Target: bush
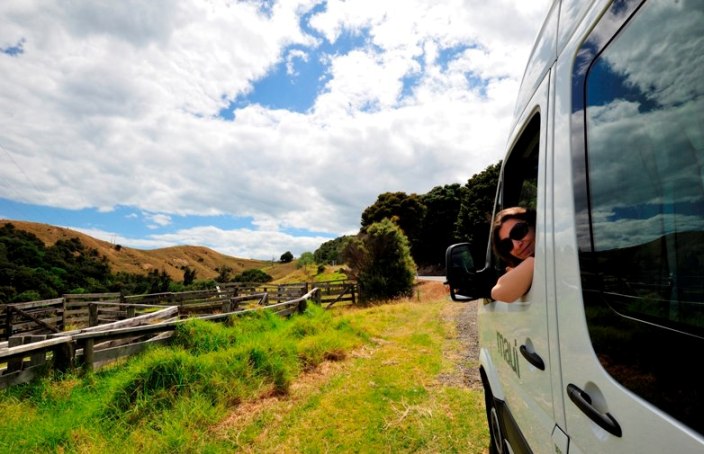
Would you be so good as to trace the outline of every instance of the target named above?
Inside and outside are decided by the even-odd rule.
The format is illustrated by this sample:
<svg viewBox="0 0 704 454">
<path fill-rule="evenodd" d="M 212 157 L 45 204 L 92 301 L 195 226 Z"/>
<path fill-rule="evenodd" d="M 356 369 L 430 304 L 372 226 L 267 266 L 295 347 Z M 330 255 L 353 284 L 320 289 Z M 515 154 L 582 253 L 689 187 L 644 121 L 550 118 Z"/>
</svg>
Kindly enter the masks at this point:
<svg viewBox="0 0 704 454">
<path fill-rule="evenodd" d="M 343 255 L 359 285 L 361 298 L 366 301 L 380 300 L 412 295 L 415 276 L 415 264 L 411 256 L 409 242 L 407 238 L 398 226 L 389 219 L 385 219 L 369 226 L 365 232 L 353 238 L 346 244 Z"/>
<path fill-rule="evenodd" d="M 236 275 L 233 279 L 234 282 L 259 283 L 266 283 L 272 281 L 273 277 L 263 271 L 259 269 L 250 269 Z"/>
</svg>

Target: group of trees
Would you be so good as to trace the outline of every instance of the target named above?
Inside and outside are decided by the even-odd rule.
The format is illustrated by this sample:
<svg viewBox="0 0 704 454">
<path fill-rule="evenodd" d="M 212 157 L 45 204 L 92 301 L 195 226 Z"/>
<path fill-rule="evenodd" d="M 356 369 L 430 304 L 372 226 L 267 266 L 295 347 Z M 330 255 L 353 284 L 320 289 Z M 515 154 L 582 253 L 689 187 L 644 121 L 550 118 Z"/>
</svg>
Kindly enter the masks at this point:
<svg viewBox="0 0 704 454">
<path fill-rule="evenodd" d="M 475 248 L 478 257 L 482 257 L 486 250 L 489 225 L 494 202 L 501 162 L 499 162 L 472 176 L 465 185 L 453 184 L 435 187 L 425 194 L 419 195 L 400 192 L 380 194 L 373 205 L 364 210 L 362 217 L 362 232 L 368 226 L 385 218 L 389 218 L 397 224 L 408 238 L 412 255 L 418 266 L 439 269 L 444 267 L 444 254 L 447 247 L 456 242 L 470 241 Z"/>
<path fill-rule="evenodd" d="M 468 241 L 472 244 L 472 255 L 481 263 L 487 248 L 489 227 L 501 164 L 500 161 L 470 178 L 465 185 L 453 184 L 435 187 L 425 194 L 407 194 L 403 192 L 391 192 L 380 194 L 375 202 L 364 210 L 361 217 L 361 228 L 358 235 L 339 237 L 324 243 L 313 253 L 316 263 L 332 264 L 343 261 L 350 267 L 352 275 L 358 280 L 362 291 L 370 298 L 389 298 L 406 294 L 411 290 L 416 267 L 436 271 L 444 269 L 444 257 L 447 247 L 453 243 Z"/>
</svg>

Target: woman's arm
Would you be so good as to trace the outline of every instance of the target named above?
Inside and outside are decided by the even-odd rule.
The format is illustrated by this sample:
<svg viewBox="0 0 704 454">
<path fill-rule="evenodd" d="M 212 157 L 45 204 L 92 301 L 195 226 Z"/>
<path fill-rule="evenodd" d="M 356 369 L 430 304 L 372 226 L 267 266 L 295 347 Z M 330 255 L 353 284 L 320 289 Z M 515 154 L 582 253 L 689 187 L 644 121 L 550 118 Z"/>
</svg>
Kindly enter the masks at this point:
<svg viewBox="0 0 704 454">
<path fill-rule="evenodd" d="M 516 267 L 510 270 L 499 278 L 496 285 L 492 288 L 491 295 L 493 299 L 506 302 L 514 302 L 523 295 L 530 289 L 532 282 L 534 266 L 534 257 L 528 257 Z"/>
</svg>

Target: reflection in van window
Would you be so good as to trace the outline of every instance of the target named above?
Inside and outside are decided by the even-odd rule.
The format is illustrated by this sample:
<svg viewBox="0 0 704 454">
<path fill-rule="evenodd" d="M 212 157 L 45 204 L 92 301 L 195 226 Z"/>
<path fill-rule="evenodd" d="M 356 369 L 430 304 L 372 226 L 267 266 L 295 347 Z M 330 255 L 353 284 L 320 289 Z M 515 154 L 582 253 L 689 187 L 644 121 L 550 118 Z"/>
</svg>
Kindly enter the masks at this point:
<svg viewBox="0 0 704 454">
<path fill-rule="evenodd" d="M 704 61 L 700 54 L 704 44 L 704 1 L 651 0 L 646 2 L 622 31 L 593 61 L 586 78 L 586 136 L 591 232 L 591 251 L 585 251 L 580 258 L 585 301 L 593 345 L 604 367 L 625 386 L 704 434 L 704 420 L 698 414 L 703 400 L 700 382 L 689 371 L 692 352 L 702 352 L 704 335 Z"/>
</svg>

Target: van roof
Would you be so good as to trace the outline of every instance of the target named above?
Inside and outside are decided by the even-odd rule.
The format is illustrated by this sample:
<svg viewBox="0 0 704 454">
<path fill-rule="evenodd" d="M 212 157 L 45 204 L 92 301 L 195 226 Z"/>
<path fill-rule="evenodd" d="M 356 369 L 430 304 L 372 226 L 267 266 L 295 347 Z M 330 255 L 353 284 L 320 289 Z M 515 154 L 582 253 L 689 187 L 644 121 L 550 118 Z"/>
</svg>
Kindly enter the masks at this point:
<svg viewBox="0 0 704 454">
<path fill-rule="evenodd" d="M 554 0 L 539 32 L 536 38 L 526 66 L 514 109 L 514 127 L 530 99 L 547 72 L 557 58 L 556 48 L 558 16 L 560 0 Z"/>
<path fill-rule="evenodd" d="M 529 101 L 540 83 L 579 26 L 581 25 L 584 17 L 594 4 L 598 2 L 607 5 L 611 0 L 553 0 L 548 13 L 536 38 L 525 69 L 514 111 L 514 126 L 524 111 Z"/>
</svg>

